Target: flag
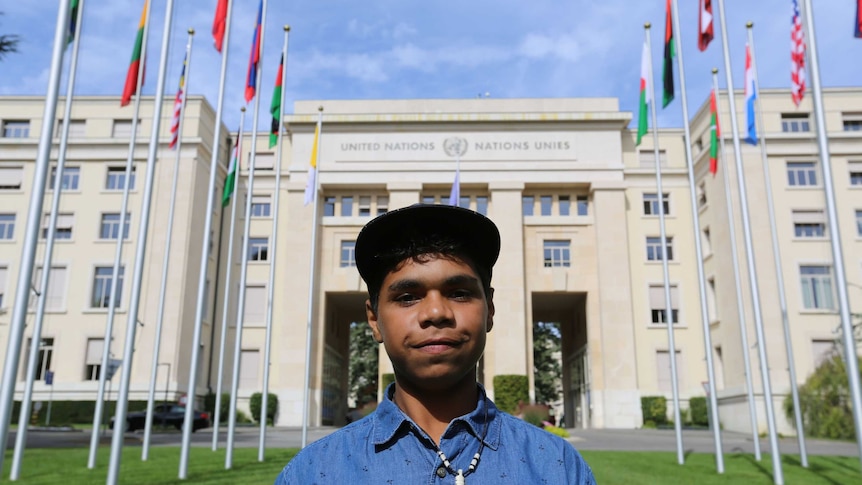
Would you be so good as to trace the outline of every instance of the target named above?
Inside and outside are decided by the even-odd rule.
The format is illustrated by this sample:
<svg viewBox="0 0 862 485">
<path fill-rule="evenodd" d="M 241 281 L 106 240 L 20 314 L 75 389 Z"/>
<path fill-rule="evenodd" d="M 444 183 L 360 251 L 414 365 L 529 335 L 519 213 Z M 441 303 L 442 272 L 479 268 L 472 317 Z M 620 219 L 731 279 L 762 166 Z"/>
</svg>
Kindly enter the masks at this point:
<svg viewBox="0 0 862 485">
<path fill-rule="evenodd" d="M 271 130 L 269 140 L 269 148 L 276 146 L 278 142 L 278 137 L 281 130 L 281 108 L 282 92 L 284 61 L 284 54 L 282 54 L 281 61 L 278 70 L 271 102 L 270 111 L 273 117 L 271 126 Z"/>
<path fill-rule="evenodd" d="M 212 33 L 214 40 L 214 45 L 217 51 L 221 53 L 225 34 L 227 18 L 228 0 L 217 0 L 218 2 L 216 8 L 212 29 Z"/>
<path fill-rule="evenodd" d="M 856 0 L 856 4 L 857 8 L 855 18 L 855 25 L 854 36 L 857 38 L 862 38 L 862 0 Z"/>
<path fill-rule="evenodd" d="M 716 96 L 714 88 L 711 93 L 710 104 L 710 148 L 709 157 L 710 163 L 709 170 L 714 177 L 717 172 L 717 159 L 719 147 L 720 129 L 718 119 Z"/>
<path fill-rule="evenodd" d="M 170 129 L 171 137 L 169 148 L 176 149 L 179 136 L 179 128 L 182 111 L 183 103 L 185 96 L 185 77 L 188 60 L 185 56 L 183 63 L 178 90 L 175 98 L 174 111 Z"/>
<path fill-rule="evenodd" d="M 449 199 L 448 200 L 448 204 L 454 206 L 459 206 L 460 200 L 460 167 L 456 168 L 456 173 L 454 181 L 450 191 Z"/>
<path fill-rule="evenodd" d="M 143 10 L 141 15 L 130 65 L 128 69 L 124 88 L 121 99 L 121 106 L 125 106 L 129 104 L 132 96 L 136 94 L 139 74 L 143 61 L 141 57 L 144 39 L 144 32 L 147 21 L 147 14 L 148 0 L 145 0 Z M 141 83 L 143 86 L 143 78 Z"/>
<path fill-rule="evenodd" d="M 756 131 L 755 111 L 756 89 L 751 51 L 749 45 L 746 45 L 745 72 L 745 84 L 744 88 L 745 92 L 747 127 L 747 134 L 745 141 L 750 144 L 757 145 L 758 141 Z"/>
<path fill-rule="evenodd" d="M 673 35 L 671 5 L 671 0 L 667 0 L 666 5 L 666 22 L 664 50 L 663 69 L 663 108 L 669 105 L 674 98 L 674 82 L 672 61 L 675 56 L 675 51 Z"/>
<path fill-rule="evenodd" d="M 714 37 L 713 17 L 711 0 L 699 0 L 698 40 L 698 47 L 700 51 L 705 51 Z"/>
<path fill-rule="evenodd" d="M 79 5 L 79 0 L 71 0 L 70 7 L 70 11 L 69 24 L 67 32 L 67 45 L 72 43 L 75 40 Z"/>
<path fill-rule="evenodd" d="M 803 98 L 805 87 L 805 48 L 804 37 L 798 4 L 798 0 L 792 0 L 792 7 L 791 48 L 791 93 L 793 101 L 798 107 Z"/>
<path fill-rule="evenodd" d="M 640 85 L 639 107 L 638 128 L 636 145 L 640 144 L 643 136 L 648 132 L 648 106 L 651 101 L 651 90 L 649 80 L 650 64 L 649 52 L 646 40 L 643 45 L 641 66 Z"/>
<path fill-rule="evenodd" d="M 256 93 L 257 74 L 260 58 L 261 45 L 260 45 L 262 29 L 261 20 L 262 20 L 263 0 L 261 0 L 258 12 L 249 62 L 245 87 L 245 101 L 248 102 L 253 99 Z"/>
<path fill-rule="evenodd" d="M 223 191 L 222 202 L 223 207 L 226 207 L 230 202 L 235 188 L 236 178 L 236 174 L 240 164 L 241 153 L 240 149 L 241 139 L 241 135 L 239 135 L 235 147 L 233 157 L 229 167 Z M 239 127 L 238 132 L 243 128 Z"/>
<path fill-rule="evenodd" d="M 307 205 L 316 199 L 316 187 L 317 167 L 318 151 L 319 137 L 321 126 L 321 121 L 319 119 L 315 129 L 309 169 L 304 196 L 304 205 Z"/>
</svg>

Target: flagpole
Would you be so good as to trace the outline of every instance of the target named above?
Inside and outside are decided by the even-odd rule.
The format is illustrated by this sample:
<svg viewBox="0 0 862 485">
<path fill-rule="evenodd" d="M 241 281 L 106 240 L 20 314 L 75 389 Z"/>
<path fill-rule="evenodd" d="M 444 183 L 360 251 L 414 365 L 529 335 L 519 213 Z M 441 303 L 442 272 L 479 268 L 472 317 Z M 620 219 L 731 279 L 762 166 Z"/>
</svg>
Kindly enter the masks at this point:
<svg viewBox="0 0 862 485">
<path fill-rule="evenodd" d="M 26 323 L 33 269 L 42 217 L 42 210 L 48 172 L 50 167 L 50 156 L 61 74 L 70 10 L 69 0 L 63 0 L 59 4 L 47 93 L 43 117 L 43 122 L 35 165 L 35 171 L 29 205 L 29 211 L 25 233 L 11 321 L 9 327 L 7 346 L 0 389 L 0 442 L 5 450 L 9 430 L 18 370 L 18 366 Z M 6 454 L 0 453 L 0 471 Z M 31 347 L 39 342 L 32 341 Z"/>
<path fill-rule="evenodd" d="M 647 82 L 648 96 L 653 100 L 649 104 L 651 113 L 656 176 L 656 187 L 658 198 L 658 203 L 662 264 L 664 284 L 665 306 L 665 319 L 668 330 L 668 340 L 674 413 L 674 424 L 676 436 L 677 452 L 677 463 L 681 465 L 685 462 L 682 440 L 679 394 L 676 359 L 676 352 L 673 326 L 674 322 L 670 284 L 669 268 L 667 256 L 667 243 L 661 167 L 657 117 L 653 84 L 653 74 L 651 58 L 648 58 L 648 78 Z M 650 29 L 651 25 L 648 21 L 644 26 L 647 50 L 646 54 L 651 55 Z"/>
<path fill-rule="evenodd" d="M 181 89 L 183 98 L 181 102 L 176 152 L 169 207 L 168 219 L 166 223 L 166 231 L 165 242 L 156 326 L 154 338 L 154 346 L 148 395 L 141 460 L 148 461 L 152 430 L 155 395 L 155 390 L 159 365 L 160 347 L 164 322 L 164 312 L 170 257 L 178 181 L 182 148 L 182 137 L 186 104 L 189 92 L 188 83 L 190 75 L 192 46 L 194 33 L 194 29 L 189 27 L 185 58 L 185 62 Z M 170 382 L 170 373 L 165 379 Z"/>
<path fill-rule="evenodd" d="M 304 381 L 303 414 L 301 441 L 301 449 L 307 445 L 309 413 L 310 383 L 311 367 L 312 333 L 314 309 L 316 280 L 315 275 L 317 252 L 317 235 L 319 200 L 318 191 L 320 183 L 320 142 L 319 138 L 322 125 L 322 117 L 323 109 L 321 105 L 318 109 L 318 116 L 315 140 L 317 144 L 312 149 L 316 156 L 316 167 L 314 175 L 314 187 L 313 191 L 314 205 L 312 220 L 311 250 L 310 263 L 309 288 L 308 309 L 307 314 L 306 365 Z"/>
<path fill-rule="evenodd" d="M 745 372 L 746 388 L 748 396 L 750 418 L 752 429 L 752 439 L 755 451 L 755 457 L 757 461 L 761 461 L 761 454 L 756 414 L 756 408 L 754 399 L 752 370 L 750 362 L 750 358 L 747 327 L 745 323 L 745 317 L 741 278 L 739 268 L 739 258 L 736 243 L 737 239 L 733 215 L 734 214 L 731 194 L 729 174 L 725 157 L 724 144 L 724 134 L 718 135 L 721 161 L 725 183 L 726 213 L 727 211 L 729 236 L 737 303 L 737 310 L 740 327 L 741 342 Z M 717 128 L 721 126 L 718 105 L 719 94 L 718 87 L 718 68 L 713 68 L 713 88 L 716 99 L 716 120 Z"/>
<path fill-rule="evenodd" d="M 208 271 L 210 234 L 212 230 L 212 213 L 214 208 L 210 206 L 214 201 L 218 169 L 219 151 L 221 144 L 221 132 L 230 36 L 233 1 L 227 0 L 227 8 L 225 26 L 223 52 L 221 58 L 221 66 L 213 140 L 211 147 L 210 173 L 206 203 L 206 211 L 203 236 L 201 240 L 199 275 L 192 345 L 190 360 L 187 392 L 189 400 L 186 409 L 184 422 L 193 422 L 197 379 L 198 363 L 200 352 L 202 325 L 207 300 L 206 285 Z M 178 472 L 178 479 L 186 479 L 188 475 L 188 463 L 192 426 L 183 426 L 180 461 Z M 218 431 L 216 422 L 213 431 L 213 450 L 215 450 Z M 225 292 L 229 292 L 230 280 L 226 279 Z M 217 395 L 216 414 L 220 404 L 220 396 Z"/>
<path fill-rule="evenodd" d="M 273 201 L 274 205 L 272 231 L 272 241 L 269 252 L 270 266 L 268 289 L 264 359 L 263 390 L 262 394 L 258 461 L 263 463 L 266 437 L 266 428 L 268 416 L 268 403 L 272 330 L 272 321 L 276 264 L 277 244 L 281 183 L 282 146 L 283 134 L 282 122 L 285 98 L 285 87 L 287 66 L 288 38 L 290 29 L 289 25 L 284 25 L 284 41 L 282 53 L 283 61 L 281 72 L 281 94 L 279 116 L 279 130 L 276 151 L 277 155 L 275 185 Z"/>
<path fill-rule="evenodd" d="M 712 343 L 708 308 L 702 245 L 700 236 L 701 232 L 699 219 L 693 159 L 691 149 L 691 137 L 690 122 L 687 104 L 687 96 L 682 44 L 677 37 L 673 36 L 674 46 L 678 62 L 684 132 L 684 142 L 690 193 L 690 200 L 692 211 L 693 229 L 697 264 L 702 326 L 703 330 L 709 394 L 710 411 L 715 450 L 716 471 L 720 474 L 725 472 L 715 378 L 715 370 L 712 355 L 713 350 Z M 672 18 L 674 32 L 681 36 L 678 15 L 678 0 L 672 0 L 673 13 Z"/>
<path fill-rule="evenodd" d="M 216 451 L 219 430 L 222 387 L 224 372 L 224 359 L 229 308 L 231 289 L 231 276 L 233 264 L 233 245 L 235 237 L 236 208 L 237 204 L 234 196 L 232 201 L 227 258 L 227 267 L 225 277 L 226 284 L 224 290 L 222 317 L 220 340 L 217 386 L 214 414 L 212 451 Z M 242 139 L 246 108 L 242 106 L 241 111 L 241 117 L 238 132 L 237 145 L 235 157 L 238 171 L 241 159 Z M 234 194 L 236 184 L 234 177 Z"/>
<path fill-rule="evenodd" d="M 127 315 L 125 343 L 115 415 L 115 427 L 112 437 L 111 458 L 109 464 L 107 483 L 113 485 L 118 483 L 122 450 L 124 443 L 124 432 L 118 432 L 118 426 L 126 422 L 131 374 L 140 305 L 149 223 L 149 219 L 160 133 L 161 115 L 163 109 L 171 28 L 173 17 L 173 0 L 167 0 L 164 19 L 159 71 L 154 99 L 154 106 L 152 128 L 148 150 L 147 166 L 137 241 L 134 272 L 130 298 L 130 304 Z"/>
<path fill-rule="evenodd" d="M 251 141 L 251 151 L 249 164 L 242 251 L 241 258 L 240 283 L 236 316 L 236 328 L 234 344 L 234 350 L 233 371 L 230 398 L 230 413 L 228 419 L 228 433 L 226 446 L 225 469 L 232 469 L 237 409 L 237 396 L 239 385 L 240 362 L 246 290 L 250 223 L 255 173 L 255 166 L 257 147 L 257 134 L 259 121 L 260 91 L 260 82 L 262 78 L 263 56 L 267 7 L 267 0 L 261 0 L 261 6 L 260 40 L 258 45 L 259 55 L 255 74 L 255 93 Z"/>
<path fill-rule="evenodd" d="M 763 119 L 758 83 L 755 81 L 753 86 L 757 112 L 758 121 L 762 131 L 760 147 L 765 184 L 765 192 L 770 223 L 772 245 L 781 315 L 783 324 L 785 346 L 787 357 L 791 391 L 792 396 L 801 464 L 804 468 L 808 468 L 807 448 L 805 440 L 801 406 L 799 397 L 798 386 L 787 305 L 779 242 L 771 184 L 772 180 L 768 164 L 765 135 L 765 126 Z M 756 58 L 754 50 L 753 23 L 748 21 L 747 30 L 751 59 L 751 67 L 755 80 L 757 79 Z"/>
<path fill-rule="evenodd" d="M 119 227 L 112 270 L 106 328 L 103 338 L 103 350 L 99 373 L 99 382 L 92 426 L 88 465 L 89 470 L 95 468 L 100 433 L 103 416 L 104 398 L 107 371 L 111 355 L 111 347 L 113 339 L 113 330 L 118 299 L 119 277 L 123 248 L 126 238 L 126 223 L 131 224 L 129 216 L 127 220 L 131 180 L 134 168 L 134 155 L 137 142 L 140 106 L 145 69 L 141 66 L 138 71 L 128 154 L 124 175 L 124 183 L 119 220 Z M 147 43 L 149 28 L 151 4 L 149 0 L 145 0 L 145 21 L 140 59 L 142 63 L 146 60 Z M 126 423 L 119 423 L 121 434 Z M 123 271 L 125 278 L 125 267 Z"/>
<path fill-rule="evenodd" d="M 734 90 L 733 85 L 725 16 L 723 0 L 718 1 L 725 72 L 729 103 L 731 127 L 734 151 L 744 236 L 750 289 L 757 336 L 757 345 L 761 369 L 761 374 L 773 469 L 773 477 L 775 485 L 782 485 L 784 480 L 777 435 L 769 365 L 766 348 L 766 339 L 763 325 L 759 289 L 756 271 L 755 258 L 752 241 L 752 232 L 750 218 L 748 210 L 747 191 L 741 151 Z"/>
<path fill-rule="evenodd" d="M 69 123 L 76 76 L 80 35 L 75 35 L 73 43 L 71 60 L 64 107 L 64 113 L 57 164 L 54 177 L 52 205 L 48 225 L 46 229 L 47 235 L 39 287 L 36 302 L 36 312 L 25 378 L 25 388 L 19 412 L 19 423 L 17 431 L 10 475 L 10 480 L 18 480 L 20 476 L 21 464 L 26 441 L 31 410 L 33 389 L 40 345 L 53 256 L 53 251 L 56 234 L 56 225 L 59 209 L 68 142 Z M 83 0 L 79 0 L 78 13 L 75 22 L 75 32 L 80 33 L 83 14 Z"/>
<path fill-rule="evenodd" d="M 811 84 L 819 151 L 823 167 L 824 188 L 833 257 L 844 348 L 844 358 L 849 384 L 849 388 L 853 414 L 856 440 L 859 451 L 860 464 L 862 462 L 862 388 L 860 390 L 859 369 L 848 295 L 846 275 L 844 265 L 844 255 L 841 242 L 833 181 L 831 161 L 825 122 L 824 106 L 821 85 L 819 63 L 814 29 L 813 10 L 810 0 L 804 0 L 805 29 L 809 40 L 809 53 Z"/>
</svg>

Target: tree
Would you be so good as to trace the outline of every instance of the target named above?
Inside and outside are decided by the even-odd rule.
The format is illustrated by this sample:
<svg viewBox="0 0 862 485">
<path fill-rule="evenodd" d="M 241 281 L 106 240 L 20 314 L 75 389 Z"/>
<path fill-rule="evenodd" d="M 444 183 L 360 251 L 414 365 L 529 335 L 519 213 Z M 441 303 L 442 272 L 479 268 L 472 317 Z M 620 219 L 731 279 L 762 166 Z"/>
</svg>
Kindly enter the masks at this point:
<svg viewBox="0 0 862 485">
<path fill-rule="evenodd" d="M 533 329 L 533 356 L 536 403 L 553 403 L 559 399 L 561 391 L 560 386 L 562 371 L 560 359 L 561 341 L 560 329 L 558 323 L 540 322 L 534 322 Z"/>
<path fill-rule="evenodd" d="M 349 396 L 356 400 L 358 406 L 377 399 L 378 379 L 378 365 L 379 347 L 373 336 L 369 325 L 365 322 L 353 322 L 350 327 L 349 344 L 349 367 L 348 380 Z"/>
<path fill-rule="evenodd" d="M 5 34 L 0 36 L 0 61 L 9 53 L 17 52 L 17 47 L 20 39 L 17 35 Z M 0 16 L 4 13 L 0 12 Z"/>
</svg>

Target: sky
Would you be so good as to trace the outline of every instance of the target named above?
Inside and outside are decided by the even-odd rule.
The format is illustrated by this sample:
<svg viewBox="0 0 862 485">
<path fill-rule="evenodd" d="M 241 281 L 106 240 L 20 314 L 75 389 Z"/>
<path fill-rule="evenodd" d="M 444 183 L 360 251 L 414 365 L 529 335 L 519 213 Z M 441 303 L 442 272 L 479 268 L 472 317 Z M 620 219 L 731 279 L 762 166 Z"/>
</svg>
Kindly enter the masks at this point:
<svg viewBox="0 0 862 485">
<path fill-rule="evenodd" d="M 271 96 L 283 42 L 283 25 L 290 24 L 285 111 L 291 114 L 295 100 L 353 99 L 615 97 L 624 111 L 637 112 L 640 65 L 645 22 L 652 22 L 652 60 L 659 87 L 665 23 L 665 0 L 529 0 L 440 0 L 419 2 L 410 0 L 320 0 L 312 2 L 269 1 L 266 10 L 259 129 L 268 131 Z M 121 95 L 144 0 L 84 0 L 76 95 Z M 734 88 L 742 89 L 747 21 L 753 21 L 760 88 L 790 88 L 791 0 L 726 0 L 728 39 Z M 28 0 L 0 4 L 0 33 L 20 36 L 19 51 L 0 61 L 0 95 L 46 95 L 58 1 Z M 217 0 L 174 1 L 165 95 L 175 96 L 189 27 L 196 31 L 188 82 L 191 95 L 204 95 L 214 107 L 217 101 L 221 60 L 213 45 L 211 30 Z M 853 38 L 854 0 L 816 0 L 813 14 L 823 87 L 862 86 L 862 39 Z M 708 98 L 712 67 L 720 67 L 720 87 L 725 87 L 721 32 L 716 18 L 715 39 L 705 53 L 697 50 L 697 0 L 679 1 L 681 32 L 675 33 L 683 55 L 690 115 Z M 230 130 L 235 130 L 238 120 L 259 0 L 234 0 L 223 118 Z M 144 95 L 155 93 L 167 0 L 152 0 Z M 683 126 L 678 79 L 676 101 L 658 113 L 660 127 Z M 67 51 L 63 70 L 67 73 L 70 56 Z M 251 115 L 246 118 L 246 130 L 251 128 Z M 59 91 L 65 94 L 66 74 Z M 719 2 L 713 2 L 716 17 Z"/>
</svg>

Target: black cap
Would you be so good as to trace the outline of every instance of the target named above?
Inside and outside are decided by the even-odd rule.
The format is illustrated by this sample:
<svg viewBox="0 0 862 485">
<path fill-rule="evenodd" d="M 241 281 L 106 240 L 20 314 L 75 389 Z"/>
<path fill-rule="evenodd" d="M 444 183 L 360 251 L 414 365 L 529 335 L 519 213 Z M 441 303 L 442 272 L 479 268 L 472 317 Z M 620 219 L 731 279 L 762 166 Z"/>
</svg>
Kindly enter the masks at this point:
<svg viewBox="0 0 862 485">
<path fill-rule="evenodd" d="M 408 246 L 415 234 L 438 233 L 461 243 L 461 252 L 490 277 L 492 268 L 498 258 L 501 244 L 500 235 L 496 225 L 487 217 L 474 211 L 456 206 L 432 204 L 416 204 L 391 211 L 375 218 L 366 224 L 357 237 L 355 248 L 355 258 L 358 271 L 373 293 L 378 289 L 369 287 L 376 282 L 381 282 L 386 275 L 379 274 L 392 268 L 381 268 L 379 256 L 387 253 L 396 248 Z"/>
</svg>

